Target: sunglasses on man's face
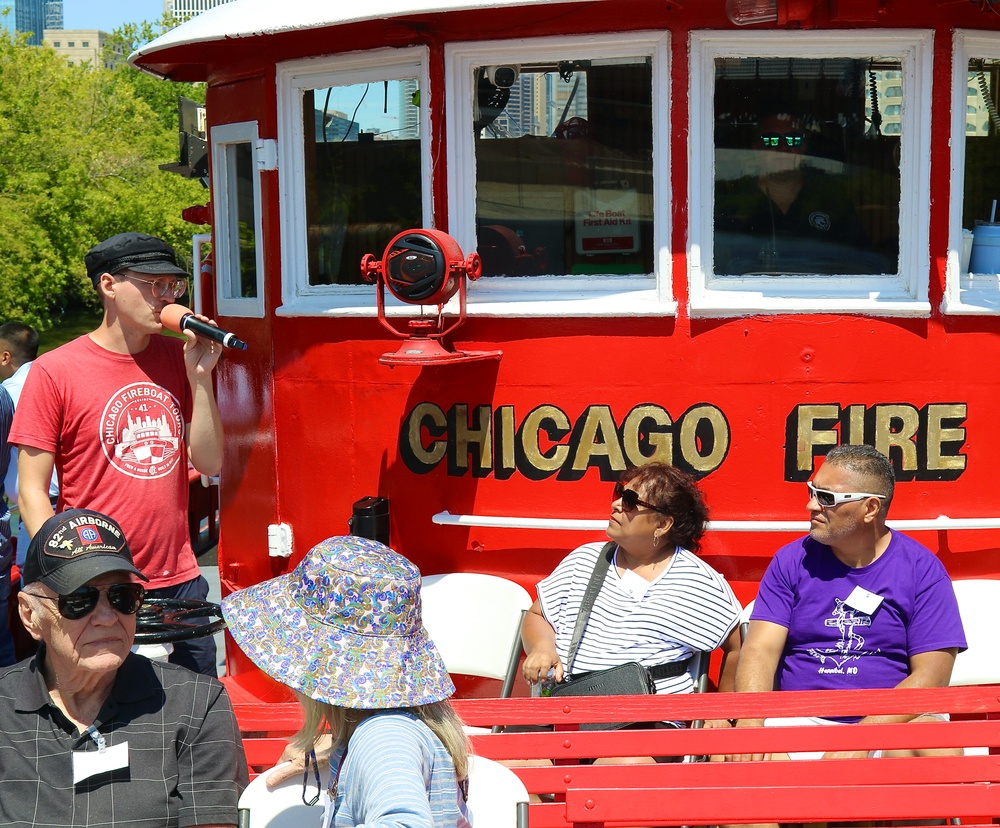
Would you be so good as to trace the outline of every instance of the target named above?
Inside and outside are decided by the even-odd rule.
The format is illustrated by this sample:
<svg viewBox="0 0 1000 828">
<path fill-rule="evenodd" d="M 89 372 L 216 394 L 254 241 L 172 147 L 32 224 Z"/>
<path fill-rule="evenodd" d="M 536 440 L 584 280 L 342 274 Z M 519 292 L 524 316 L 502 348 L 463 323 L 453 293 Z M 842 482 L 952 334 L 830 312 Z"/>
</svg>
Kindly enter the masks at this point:
<svg viewBox="0 0 1000 828">
<path fill-rule="evenodd" d="M 634 490 L 625 488 L 621 482 L 615 483 L 614 494 L 614 500 L 621 500 L 621 507 L 623 512 L 630 513 L 640 506 L 665 514 L 664 510 L 644 500 L 640 499 L 638 493 Z"/>
<path fill-rule="evenodd" d="M 799 132 L 791 132 L 789 133 L 769 133 L 761 134 L 760 138 L 765 147 L 778 147 L 783 143 L 789 147 L 798 147 L 802 145 L 804 138 L 804 134 Z"/>
<path fill-rule="evenodd" d="M 842 503 L 867 499 L 867 498 L 874 497 L 885 500 L 886 496 L 872 493 L 854 492 L 835 492 L 816 488 L 811 482 L 807 482 L 807 488 L 809 493 L 810 499 L 814 499 L 818 502 L 820 506 L 825 508 L 834 507 Z"/>
<path fill-rule="evenodd" d="M 142 585 L 133 583 L 115 584 L 105 587 L 84 586 L 68 594 L 52 597 L 36 594 L 36 597 L 57 602 L 58 609 L 62 617 L 68 620 L 77 620 L 90 614 L 97 606 L 101 592 L 106 592 L 109 604 L 118 613 L 132 615 L 138 611 L 143 602 L 145 590 Z"/>
</svg>

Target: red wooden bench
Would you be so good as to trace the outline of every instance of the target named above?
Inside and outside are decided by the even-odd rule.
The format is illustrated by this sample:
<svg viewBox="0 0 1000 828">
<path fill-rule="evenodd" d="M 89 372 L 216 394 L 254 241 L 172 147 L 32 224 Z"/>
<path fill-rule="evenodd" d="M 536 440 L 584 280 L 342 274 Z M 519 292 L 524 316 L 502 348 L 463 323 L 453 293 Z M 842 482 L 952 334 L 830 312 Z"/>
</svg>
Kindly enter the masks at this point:
<svg viewBox="0 0 1000 828">
<path fill-rule="evenodd" d="M 299 704 L 293 702 L 267 703 L 239 700 L 239 693 L 233 693 L 232 700 L 242 737 L 251 779 L 276 764 L 291 735 L 297 732 L 303 721 Z"/>
<path fill-rule="evenodd" d="M 930 690 L 814 692 L 552 699 L 467 699 L 454 702 L 460 714 L 469 725 L 555 724 L 552 732 L 482 734 L 471 737 L 476 753 L 498 760 L 553 760 L 535 766 L 514 768 L 532 794 L 548 794 L 547 801 L 529 805 L 530 828 L 619 825 L 714 825 L 725 823 L 961 818 L 964 825 L 985 825 L 1000 821 L 1000 687 L 966 687 Z M 882 714 L 914 711 L 950 712 L 953 721 L 940 723 L 818 727 L 602 731 L 579 731 L 584 722 L 719 719 L 762 716 Z M 595 757 L 665 756 L 826 750 L 985 747 L 988 755 L 937 757 L 729 763 L 703 762 L 644 765 L 590 765 L 579 760 Z M 248 757 L 274 759 L 284 742 L 268 731 L 267 723 L 294 730 L 299 718 L 293 705 L 236 705 L 242 729 L 253 731 L 247 741 Z"/>
</svg>

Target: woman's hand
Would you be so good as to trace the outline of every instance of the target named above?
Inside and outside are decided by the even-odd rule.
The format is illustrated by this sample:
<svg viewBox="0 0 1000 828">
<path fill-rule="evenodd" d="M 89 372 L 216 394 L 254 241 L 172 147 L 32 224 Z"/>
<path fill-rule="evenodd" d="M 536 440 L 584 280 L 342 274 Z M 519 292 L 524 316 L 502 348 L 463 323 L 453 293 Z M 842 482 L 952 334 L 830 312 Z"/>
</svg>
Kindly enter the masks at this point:
<svg viewBox="0 0 1000 828">
<path fill-rule="evenodd" d="M 548 678 L 551 670 L 553 680 L 558 683 L 563 679 L 563 664 L 554 650 L 535 649 L 525 659 L 522 670 L 523 675 L 528 685 L 534 685 Z"/>
<path fill-rule="evenodd" d="M 548 678 L 551 669 L 553 678 L 557 683 L 563 679 L 563 665 L 556 652 L 555 639 L 555 631 L 542 614 L 539 602 L 536 600 L 525 614 L 521 629 L 522 642 L 526 657 L 522 669 L 523 677 L 529 685 L 534 685 Z"/>
<path fill-rule="evenodd" d="M 266 778 L 266 783 L 269 788 L 273 787 L 288 779 L 302 773 L 305 767 L 306 758 L 304 753 L 291 745 L 287 745 L 282 753 L 276 766 L 269 771 Z"/>
<path fill-rule="evenodd" d="M 306 759 L 305 752 L 288 743 L 282 753 L 276 766 L 268 772 L 266 779 L 267 787 L 271 788 L 288 779 L 301 775 L 305 771 Z M 328 734 L 317 736 L 314 748 L 316 755 L 317 765 L 322 768 L 329 764 L 332 747 L 332 737 Z"/>
</svg>

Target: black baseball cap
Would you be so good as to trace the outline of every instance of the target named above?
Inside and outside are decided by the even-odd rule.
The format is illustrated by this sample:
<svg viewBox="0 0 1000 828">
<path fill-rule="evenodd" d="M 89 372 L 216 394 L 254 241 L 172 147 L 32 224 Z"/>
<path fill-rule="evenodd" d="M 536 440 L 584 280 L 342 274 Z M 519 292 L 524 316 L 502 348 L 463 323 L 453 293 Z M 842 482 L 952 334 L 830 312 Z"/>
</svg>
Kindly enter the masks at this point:
<svg viewBox="0 0 1000 828">
<path fill-rule="evenodd" d="M 95 577 L 110 572 L 128 572 L 136 575 L 144 581 L 149 581 L 134 565 L 131 552 L 122 529 L 112 518 L 95 511 L 83 509 L 69 509 L 46 520 L 30 541 L 22 571 L 22 582 L 26 585 L 39 581 L 62 595 L 71 593 Z"/>
<path fill-rule="evenodd" d="M 84 257 L 88 276 L 95 285 L 102 273 L 116 274 L 126 269 L 139 272 L 162 275 L 167 274 L 190 276 L 187 272 L 177 264 L 175 251 L 173 247 L 157 237 L 135 232 L 129 232 L 116 235 L 94 246 Z"/>
</svg>

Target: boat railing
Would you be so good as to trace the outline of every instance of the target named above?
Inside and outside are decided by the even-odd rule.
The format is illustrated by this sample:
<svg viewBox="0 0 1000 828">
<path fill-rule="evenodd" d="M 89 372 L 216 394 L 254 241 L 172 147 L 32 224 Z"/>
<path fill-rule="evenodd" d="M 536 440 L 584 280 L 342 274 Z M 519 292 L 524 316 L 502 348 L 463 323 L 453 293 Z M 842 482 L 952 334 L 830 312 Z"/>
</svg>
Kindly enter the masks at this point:
<svg viewBox="0 0 1000 828">
<path fill-rule="evenodd" d="M 542 518 L 538 517 L 467 514 L 453 514 L 446 510 L 433 515 L 432 522 L 439 525 L 455 526 L 598 532 L 607 527 L 607 519 Z M 943 514 L 933 518 L 891 520 L 887 522 L 890 527 L 903 531 L 979 530 L 988 529 L 1000 529 L 1000 517 L 952 518 Z M 725 532 L 779 532 L 804 533 L 809 530 L 809 522 L 802 520 L 719 520 L 707 522 L 706 531 Z"/>
</svg>

